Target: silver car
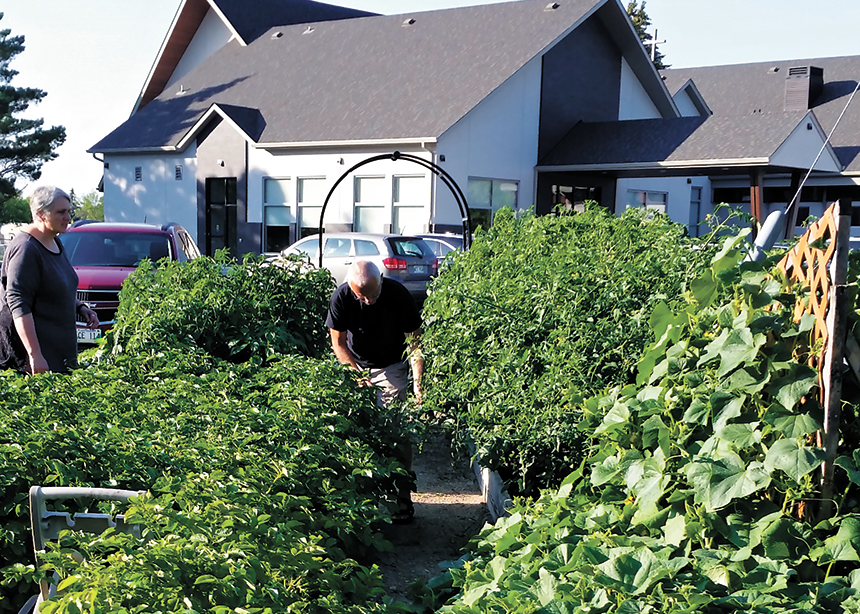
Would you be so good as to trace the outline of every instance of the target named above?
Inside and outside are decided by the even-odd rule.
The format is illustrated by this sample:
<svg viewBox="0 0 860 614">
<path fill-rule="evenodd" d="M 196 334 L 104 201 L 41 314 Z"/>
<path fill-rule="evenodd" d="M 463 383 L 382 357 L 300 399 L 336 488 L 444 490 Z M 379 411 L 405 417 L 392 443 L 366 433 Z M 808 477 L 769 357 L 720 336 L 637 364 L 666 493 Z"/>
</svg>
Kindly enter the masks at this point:
<svg viewBox="0 0 860 614">
<path fill-rule="evenodd" d="M 418 234 L 417 237 L 421 238 L 430 246 L 436 257 L 442 259 L 449 252 L 463 249 L 463 236 L 459 234 L 447 233 L 430 233 L 426 234 Z"/>
<path fill-rule="evenodd" d="M 420 306 L 426 297 L 427 286 L 438 269 L 438 262 L 430 246 L 418 237 L 389 234 L 354 233 L 327 233 L 323 237 L 323 266 L 329 270 L 338 284 L 345 282 L 348 269 L 354 261 L 367 260 L 375 263 L 385 277 L 396 280 L 405 286 Z M 281 256 L 300 254 L 308 256 L 313 265 L 319 265 L 319 236 L 315 234 L 299 240 L 283 250 Z"/>
</svg>

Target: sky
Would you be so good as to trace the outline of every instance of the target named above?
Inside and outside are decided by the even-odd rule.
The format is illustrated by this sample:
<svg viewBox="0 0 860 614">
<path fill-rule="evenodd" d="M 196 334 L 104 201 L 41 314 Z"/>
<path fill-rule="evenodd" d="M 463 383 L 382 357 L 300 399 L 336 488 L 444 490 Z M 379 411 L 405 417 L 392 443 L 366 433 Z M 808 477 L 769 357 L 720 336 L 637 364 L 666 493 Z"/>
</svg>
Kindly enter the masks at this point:
<svg viewBox="0 0 860 614">
<path fill-rule="evenodd" d="M 18 185 L 26 196 L 37 184 L 50 184 L 74 191 L 79 197 L 96 189 L 101 177 L 102 164 L 85 151 L 128 118 L 178 8 L 181 0 L 3 0 L 0 9 L 3 13 L 0 28 L 25 37 L 25 50 L 12 61 L 11 67 L 19 72 L 11 84 L 18 87 L 36 87 L 47 92 L 46 98 L 27 113 L 26 117 L 42 117 L 47 125 L 65 125 L 68 139 L 58 151 L 59 157 L 43 166 L 41 179 L 36 182 L 20 181 Z M 665 63 L 677 68 L 789 59 L 860 55 L 860 39 L 855 32 L 860 19 L 860 0 L 646 0 L 646 11 L 652 22 L 650 33 L 656 28 Z M 395 14 L 494 3 L 480 0 L 329 0 L 329 3 L 385 14 Z"/>
</svg>

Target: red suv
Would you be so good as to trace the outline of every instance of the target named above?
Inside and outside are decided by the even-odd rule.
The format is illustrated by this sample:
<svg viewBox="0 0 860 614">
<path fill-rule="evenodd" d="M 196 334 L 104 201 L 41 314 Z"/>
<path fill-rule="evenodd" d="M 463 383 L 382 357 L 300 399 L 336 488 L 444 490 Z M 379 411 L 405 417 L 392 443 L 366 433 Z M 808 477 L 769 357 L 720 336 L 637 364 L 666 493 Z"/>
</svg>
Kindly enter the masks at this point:
<svg viewBox="0 0 860 614">
<path fill-rule="evenodd" d="M 87 329 L 82 324 L 77 327 L 78 344 L 92 344 L 113 325 L 119 301 L 119 292 L 123 282 L 145 257 L 154 262 L 166 257 L 176 261 L 186 261 L 198 257 L 200 253 L 193 239 L 182 226 L 175 224 L 166 224 L 160 227 L 144 224 L 115 223 L 80 221 L 72 225 L 66 233 L 60 236 L 69 259 L 79 277 L 77 297 L 88 304 L 99 316 L 99 329 Z"/>
</svg>

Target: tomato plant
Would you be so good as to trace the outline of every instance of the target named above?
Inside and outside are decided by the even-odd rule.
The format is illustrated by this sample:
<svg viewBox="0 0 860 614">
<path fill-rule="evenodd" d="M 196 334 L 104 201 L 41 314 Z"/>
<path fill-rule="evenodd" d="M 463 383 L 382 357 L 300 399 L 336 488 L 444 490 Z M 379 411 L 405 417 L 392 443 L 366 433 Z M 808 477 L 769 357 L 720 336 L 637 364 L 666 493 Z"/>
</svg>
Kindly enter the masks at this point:
<svg viewBox="0 0 860 614">
<path fill-rule="evenodd" d="M 808 367 L 810 317 L 793 322 L 793 302 L 804 299 L 804 288 L 788 287 L 774 268 L 741 261 L 740 237 L 729 237 L 711 267 L 693 283 L 681 302 L 658 303 L 649 320 L 655 337 L 639 358 L 636 382 L 585 399 L 579 426 L 589 444 L 587 459 L 556 488 L 535 500 L 519 499 L 510 516 L 485 529 L 475 541 L 471 559 L 451 572 L 451 583 L 461 591 L 442 609 L 447 612 L 649 612 L 675 614 L 692 612 L 823 613 L 860 611 L 860 503 L 860 454 L 853 439 L 844 437 L 840 443 L 834 516 L 816 519 L 820 467 L 825 454 L 808 437 L 821 427 L 817 373 Z M 851 385 L 845 406 L 857 404 L 856 387 Z M 857 432 L 856 416 L 848 416 L 845 432 Z M 850 281 L 856 298 L 857 277 Z"/>
<path fill-rule="evenodd" d="M 510 209 L 497 212 L 492 229 L 478 235 L 470 251 L 446 262 L 425 303 L 424 351 L 427 359 L 425 404 L 447 415 L 457 430 L 466 429 L 475 440 L 483 465 L 500 471 L 514 494 L 536 495 L 540 488 L 555 486 L 581 461 L 585 442 L 576 426 L 581 417 L 580 400 L 606 386 L 633 382 L 636 360 L 649 340 L 648 315 L 659 301 L 678 296 L 715 251 L 707 241 L 695 242 L 684 238 L 685 228 L 666 218 L 631 209 L 619 218 L 596 205 L 579 214 L 555 216 L 515 215 Z"/>
</svg>

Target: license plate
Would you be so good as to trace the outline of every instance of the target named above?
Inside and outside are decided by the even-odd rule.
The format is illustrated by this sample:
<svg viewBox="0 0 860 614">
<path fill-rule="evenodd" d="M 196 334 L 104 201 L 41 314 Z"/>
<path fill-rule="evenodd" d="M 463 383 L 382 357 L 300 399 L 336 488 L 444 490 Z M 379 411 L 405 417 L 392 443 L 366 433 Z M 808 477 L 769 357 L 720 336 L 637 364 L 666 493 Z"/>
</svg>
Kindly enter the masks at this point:
<svg viewBox="0 0 860 614">
<path fill-rule="evenodd" d="M 77 328 L 77 338 L 78 342 L 85 343 L 93 343 L 102 336 L 102 331 L 99 329 Z"/>
<path fill-rule="evenodd" d="M 423 274 L 427 273 L 427 265 L 413 265 L 411 268 L 413 273 L 418 274 Z"/>
</svg>

